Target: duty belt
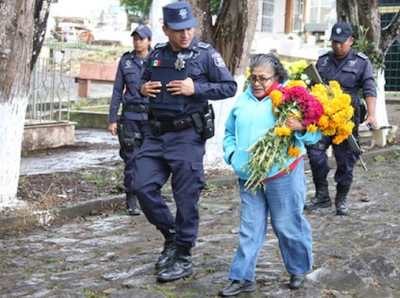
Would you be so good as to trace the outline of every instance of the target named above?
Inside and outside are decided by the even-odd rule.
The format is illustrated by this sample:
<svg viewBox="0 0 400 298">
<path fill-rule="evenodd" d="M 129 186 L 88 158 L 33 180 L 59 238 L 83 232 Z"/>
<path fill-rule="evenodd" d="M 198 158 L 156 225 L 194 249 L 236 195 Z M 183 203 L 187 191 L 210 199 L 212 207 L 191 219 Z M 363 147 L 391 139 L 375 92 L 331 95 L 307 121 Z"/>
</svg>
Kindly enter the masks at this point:
<svg viewBox="0 0 400 298">
<path fill-rule="evenodd" d="M 123 110 L 126 112 L 134 112 L 139 113 L 144 112 L 148 112 L 148 105 L 142 104 L 126 104 L 125 106 L 124 104 Z"/>
<path fill-rule="evenodd" d="M 159 136 L 160 136 L 167 132 L 178 131 L 183 130 L 185 129 L 193 126 L 193 122 L 191 117 L 189 116 L 187 117 L 182 119 L 170 121 L 159 121 L 155 119 L 150 119 L 149 124 L 152 130 L 154 135 Z"/>
</svg>

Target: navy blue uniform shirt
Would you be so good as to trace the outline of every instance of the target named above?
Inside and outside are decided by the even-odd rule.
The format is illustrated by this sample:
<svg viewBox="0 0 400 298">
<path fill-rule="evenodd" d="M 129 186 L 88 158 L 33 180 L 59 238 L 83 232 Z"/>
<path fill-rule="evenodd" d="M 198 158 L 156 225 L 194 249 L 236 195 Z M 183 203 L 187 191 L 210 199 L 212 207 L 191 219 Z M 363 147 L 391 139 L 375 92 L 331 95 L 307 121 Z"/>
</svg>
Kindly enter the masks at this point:
<svg viewBox="0 0 400 298">
<path fill-rule="evenodd" d="M 152 107 L 153 98 L 150 98 L 150 108 L 154 117 L 162 120 L 181 119 L 196 112 L 205 113 L 207 105 L 207 100 L 217 100 L 229 98 L 234 96 L 237 90 L 237 85 L 225 64 L 220 54 L 210 45 L 206 43 L 200 42 L 194 37 L 189 47 L 178 53 L 173 51 L 168 43 L 156 45 L 155 49 L 150 53 L 149 58 L 146 64 L 146 68 L 140 83 L 139 90 L 143 84 L 150 80 L 152 70 L 151 63 L 152 59 L 160 58 L 169 58 L 178 59 L 178 56 L 184 59 L 188 74 L 192 79 L 194 83 L 195 93 L 191 96 L 184 96 L 184 103 L 180 104 L 179 109 L 167 107 L 163 108 L 158 104 L 156 109 Z M 170 81 L 175 80 L 172 76 Z"/>
<path fill-rule="evenodd" d="M 337 59 L 332 51 L 330 51 L 319 57 L 316 67 L 324 83 L 328 83 L 329 81 L 334 80 L 338 82 L 342 88 L 343 91 L 351 96 L 353 106 L 357 106 L 360 104 L 359 91 L 362 88 L 364 97 L 371 96 L 376 97 L 376 86 L 373 74 L 372 64 L 366 55 L 351 48 L 348 54 L 344 59 Z"/>
<path fill-rule="evenodd" d="M 113 123 L 117 122 L 118 116 L 118 110 L 121 104 L 125 105 L 128 104 L 149 104 L 149 99 L 141 95 L 138 88 L 139 82 L 144 70 L 146 59 L 135 57 L 135 51 L 131 52 L 128 52 L 123 55 L 120 60 L 114 84 L 112 97 L 110 105 L 109 123 Z M 125 112 L 124 110 L 122 117 L 131 120 L 147 120 L 147 113 L 145 112 L 140 113 L 132 112 Z"/>
</svg>

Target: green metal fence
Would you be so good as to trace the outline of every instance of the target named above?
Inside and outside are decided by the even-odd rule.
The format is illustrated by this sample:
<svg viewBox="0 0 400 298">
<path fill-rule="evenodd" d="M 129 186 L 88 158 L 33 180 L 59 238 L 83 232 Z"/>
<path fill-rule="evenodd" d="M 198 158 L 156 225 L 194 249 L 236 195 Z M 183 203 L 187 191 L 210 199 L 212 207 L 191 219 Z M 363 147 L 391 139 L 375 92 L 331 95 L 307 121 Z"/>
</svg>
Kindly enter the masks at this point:
<svg viewBox="0 0 400 298">
<path fill-rule="evenodd" d="M 400 35 L 395 42 L 391 46 L 385 58 L 385 63 L 386 67 L 385 72 L 385 78 L 386 82 L 385 89 L 389 97 L 395 97 L 400 98 Z M 382 28 L 388 25 L 393 18 L 395 14 L 400 8 L 400 0 L 381 0 L 380 3 L 381 20 L 381 24 Z"/>
</svg>

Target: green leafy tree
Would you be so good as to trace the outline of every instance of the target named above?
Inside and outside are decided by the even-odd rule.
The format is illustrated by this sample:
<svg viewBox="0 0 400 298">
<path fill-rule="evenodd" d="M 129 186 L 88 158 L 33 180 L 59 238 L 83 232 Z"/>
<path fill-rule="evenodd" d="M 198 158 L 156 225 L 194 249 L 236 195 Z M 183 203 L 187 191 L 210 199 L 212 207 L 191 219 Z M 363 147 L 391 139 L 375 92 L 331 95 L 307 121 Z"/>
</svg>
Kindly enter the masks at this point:
<svg viewBox="0 0 400 298">
<path fill-rule="evenodd" d="M 217 15 L 219 9 L 221 5 L 221 0 L 210 0 L 210 11 L 212 15 Z"/>
<path fill-rule="evenodd" d="M 128 15 L 128 20 L 131 22 L 138 22 L 141 20 L 148 19 L 151 5 L 152 4 L 152 0 L 120 0 L 120 5 L 125 7 L 126 11 Z"/>
</svg>

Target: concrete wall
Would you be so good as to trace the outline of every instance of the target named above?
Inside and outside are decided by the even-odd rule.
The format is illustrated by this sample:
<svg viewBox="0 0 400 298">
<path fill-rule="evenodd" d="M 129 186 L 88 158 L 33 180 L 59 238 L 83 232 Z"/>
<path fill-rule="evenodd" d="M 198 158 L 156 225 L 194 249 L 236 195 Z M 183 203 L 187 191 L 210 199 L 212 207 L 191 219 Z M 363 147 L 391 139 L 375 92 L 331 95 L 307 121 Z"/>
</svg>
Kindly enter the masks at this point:
<svg viewBox="0 0 400 298">
<path fill-rule="evenodd" d="M 77 123 L 71 122 L 58 122 L 56 123 L 34 124 L 25 125 L 24 130 L 23 136 L 22 151 L 25 152 L 36 150 L 51 148 L 54 148 L 67 145 L 74 145 L 75 125 Z"/>
</svg>

